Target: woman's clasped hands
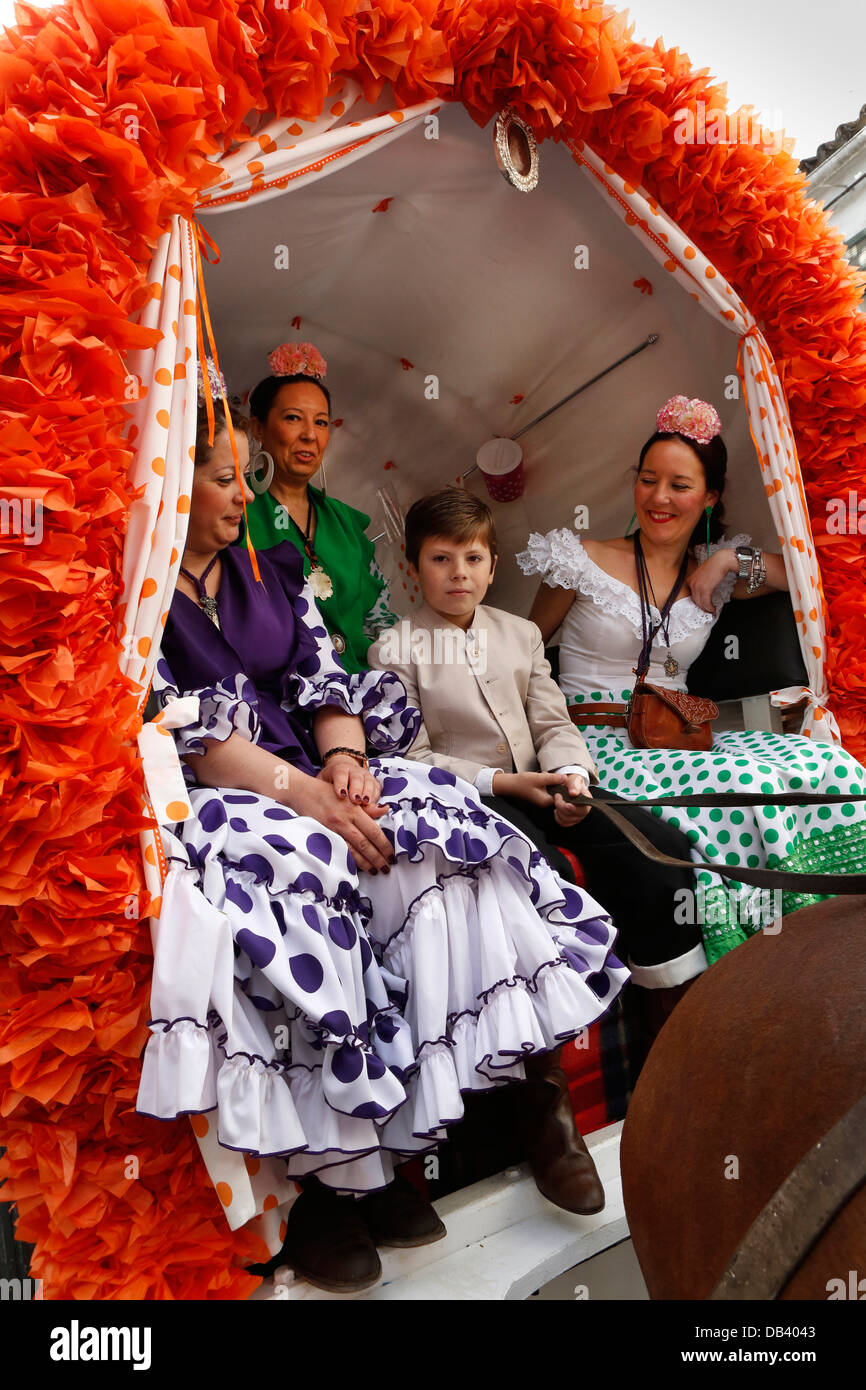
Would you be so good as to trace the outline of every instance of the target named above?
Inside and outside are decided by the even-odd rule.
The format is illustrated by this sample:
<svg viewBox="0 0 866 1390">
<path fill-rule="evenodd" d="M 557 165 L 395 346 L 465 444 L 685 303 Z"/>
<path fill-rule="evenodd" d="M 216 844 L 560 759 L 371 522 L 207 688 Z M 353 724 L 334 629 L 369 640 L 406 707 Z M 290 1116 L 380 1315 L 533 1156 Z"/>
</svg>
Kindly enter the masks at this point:
<svg viewBox="0 0 866 1390">
<path fill-rule="evenodd" d="M 362 768 L 350 755 L 334 755 L 314 778 L 295 770 L 292 778 L 291 805 L 298 814 L 312 817 L 345 840 L 351 851 L 359 870 L 388 873 L 395 856 L 391 844 L 377 823 L 392 808 L 380 802 L 381 784 L 369 770 Z"/>
</svg>

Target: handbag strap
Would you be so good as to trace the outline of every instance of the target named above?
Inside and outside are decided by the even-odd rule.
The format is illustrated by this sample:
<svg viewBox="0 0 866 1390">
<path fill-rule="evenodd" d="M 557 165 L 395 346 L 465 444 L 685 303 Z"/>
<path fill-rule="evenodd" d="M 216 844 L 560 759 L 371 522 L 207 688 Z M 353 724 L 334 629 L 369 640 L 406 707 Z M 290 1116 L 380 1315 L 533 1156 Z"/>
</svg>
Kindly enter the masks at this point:
<svg viewBox="0 0 866 1390">
<path fill-rule="evenodd" d="M 778 888 L 806 893 L 849 896 L 866 894 L 866 874 L 835 874 L 807 873 L 727 865 L 701 860 L 681 859 L 661 852 L 615 808 L 620 806 L 639 811 L 654 806 L 778 805 L 850 802 L 866 800 L 866 794 L 851 796 L 837 795 L 823 796 L 790 794 L 747 796 L 730 793 L 717 796 L 688 796 L 650 799 L 637 802 L 622 800 L 612 802 L 565 794 L 563 798 L 573 805 L 584 805 L 600 812 L 610 820 L 633 846 L 649 860 L 672 867 L 707 870 L 722 877 L 761 888 Z M 548 790 L 562 793 L 557 786 Z"/>
</svg>

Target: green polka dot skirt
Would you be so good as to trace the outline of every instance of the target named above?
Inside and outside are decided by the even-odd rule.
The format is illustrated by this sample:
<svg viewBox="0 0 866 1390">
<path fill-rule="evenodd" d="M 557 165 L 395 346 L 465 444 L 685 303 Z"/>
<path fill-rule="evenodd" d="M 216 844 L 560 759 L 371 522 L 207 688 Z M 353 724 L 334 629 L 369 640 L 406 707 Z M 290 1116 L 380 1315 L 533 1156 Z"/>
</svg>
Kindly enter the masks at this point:
<svg viewBox="0 0 866 1390">
<path fill-rule="evenodd" d="M 866 792 L 866 769 L 836 745 L 760 731 L 716 734 L 710 752 L 632 749 L 625 730 L 591 725 L 592 701 L 622 703 L 628 699 L 628 691 L 607 691 L 570 699 L 568 705 L 587 704 L 587 725 L 579 725 L 598 770 L 600 785 L 621 798 L 638 801 L 668 794 L 706 793 L 713 791 L 778 794 L 793 791 L 820 794 L 861 794 Z M 650 811 L 682 830 L 692 846 L 692 859 L 801 872 L 866 873 L 866 802 L 852 802 L 823 807 L 654 808 Z M 707 957 L 711 963 L 786 913 L 820 900 L 818 895 L 756 889 L 705 870 L 696 871 L 695 920 L 700 921 Z"/>
</svg>

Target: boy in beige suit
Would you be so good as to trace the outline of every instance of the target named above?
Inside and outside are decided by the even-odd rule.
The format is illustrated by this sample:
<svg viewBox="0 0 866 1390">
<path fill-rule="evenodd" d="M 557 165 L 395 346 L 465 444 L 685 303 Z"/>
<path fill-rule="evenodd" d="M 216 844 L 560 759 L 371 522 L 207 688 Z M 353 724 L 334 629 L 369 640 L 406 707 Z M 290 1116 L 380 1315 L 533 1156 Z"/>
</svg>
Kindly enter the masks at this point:
<svg viewBox="0 0 866 1390">
<path fill-rule="evenodd" d="M 501 811 L 512 818 L 520 806 L 550 809 L 560 827 L 576 825 L 587 813 L 587 808 L 571 806 L 547 787 L 559 785 L 573 794 L 586 793 L 596 773 L 582 736 L 571 722 L 564 697 L 552 678 L 538 627 L 526 619 L 481 604 L 495 573 L 497 548 L 492 516 L 480 498 L 450 487 L 416 503 L 407 515 L 406 550 L 412 576 L 418 579 L 425 601 L 417 613 L 385 631 L 369 650 L 368 661 L 374 668 L 394 670 L 406 686 L 409 702 L 422 710 L 423 724 L 408 757 L 448 769 L 473 784 L 483 797 L 507 797 L 519 804 Z M 532 839 L 538 842 L 539 818 L 533 817 Z"/>
<path fill-rule="evenodd" d="M 573 877 L 567 860 L 556 847 L 559 843 L 579 854 L 589 892 L 610 912 L 633 961 L 662 968 L 700 944 L 700 927 L 677 922 L 677 894 L 694 886 L 691 871 L 656 865 L 643 858 L 606 819 L 566 802 L 554 788 L 591 795 L 597 777 L 584 740 L 569 718 L 565 699 L 551 675 L 539 629 L 530 621 L 483 604 L 496 568 L 497 544 L 492 514 L 484 502 L 464 489 L 450 487 L 417 501 L 406 517 L 406 557 L 425 599 L 418 612 L 382 633 L 367 655 L 371 667 L 394 670 L 405 684 L 409 703 L 420 708 L 424 722 L 407 757 L 448 769 L 475 785 L 485 804 L 526 833 L 563 877 Z M 574 1128 L 567 1088 L 556 1052 L 525 1065 L 538 1084 L 527 1089 L 537 1108 L 529 1130 L 531 1167 L 541 1192 L 572 1210 L 591 1210 L 589 1156 Z M 689 857 L 689 844 L 676 829 L 636 807 L 626 813 L 658 848 L 681 859 Z"/>
<path fill-rule="evenodd" d="M 562 827 L 574 825 L 586 815 L 586 808 L 572 806 L 546 788 L 556 784 L 575 794 L 586 791 L 595 771 L 583 739 L 569 719 L 565 699 L 551 678 L 539 629 L 527 620 L 481 605 L 496 568 L 496 540 L 492 516 L 484 503 L 462 490 L 450 488 L 414 504 L 406 519 L 406 554 L 426 600 L 419 613 L 383 633 L 367 654 L 370 666 L 396 671 L 406 686 L 409 703 L 420 708 L 424 722 L 407 757 L 446 768 L 475 785 L 487 805 L 522 829 L 565 877 L 572 877 L 567 860 L 545 841 L 537 823 L 521 815 L 521 807 L 552 815 Z M 561 1049 L 526 1060 L 526 1132 L 530 1164 L 538 1188 L 549 1200 L 569 1210 L 586 1213 L 602 1210 L 605 1195 L 591 1156 L 575 1127 L 566 1079 L 559 1064 Z"/>
</svg>

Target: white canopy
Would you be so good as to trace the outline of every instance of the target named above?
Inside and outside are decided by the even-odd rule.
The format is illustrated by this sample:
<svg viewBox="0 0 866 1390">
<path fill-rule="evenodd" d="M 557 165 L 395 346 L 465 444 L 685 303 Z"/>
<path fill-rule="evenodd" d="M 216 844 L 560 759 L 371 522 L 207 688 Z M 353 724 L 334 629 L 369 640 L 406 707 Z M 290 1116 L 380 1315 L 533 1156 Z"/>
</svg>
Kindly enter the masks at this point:
<svg viewBox="0 0 866 1390">
<path fill-rule="evenodd" d="M 737 337 L 708 315 L 652 257 L 561 145 L 543 145 L 539 186 L 528 195 L 509 186 L 497 170 L 490 130 L 481 131 L 456 103 L 415 124 L 398 140 L 286 196 L 221 208 L 205 221 L 221 252 L 220 263 L 205 268 L 206 291 L 219 352 L 230 393 L 243 394 L 268 373 L 267 352 L 287 339 L 309 339 L 324 353 L 336 420 L 325 463 L 329 491 L 372 515 L 371 535 L 384 530 L 377 489 L 390 484 L 402 508 L 472 467 L 478 447 L 493 434 L 510 434 L 656 332 L 660 340 L 523 436 L 527 489 L 518 501 L 493 506 L 504 556 L 489 601 L 526 613 L 537 583 L 522 576 L 512 558 L 532 531 L 572 525 L 577 504 L 588 507 L 589 536 L 623 534 L 632 512 L 630 470 L 663 402 L 677 392 L 710 400 L 720 412 L 730 456 L 726 510 L 731 530 L 751 533 L 758 543 L 778 548 L 737 376 Z M 384 539 L 378 551 L 401 612 L 415 595 L 398 567 L 403 557 Z M 484 482 L 476 470 L 466 485 L 486 497 Z"/>
</svg>

